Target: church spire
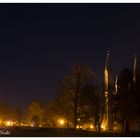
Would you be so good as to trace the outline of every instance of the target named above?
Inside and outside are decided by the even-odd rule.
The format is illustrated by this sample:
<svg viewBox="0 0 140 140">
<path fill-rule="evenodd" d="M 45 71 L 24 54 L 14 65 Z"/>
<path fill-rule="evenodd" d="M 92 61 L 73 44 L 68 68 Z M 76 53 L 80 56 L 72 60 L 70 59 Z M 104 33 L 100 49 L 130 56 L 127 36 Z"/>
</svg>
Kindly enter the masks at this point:
<svg viewBox="0 0 140 140">
<path fill-rule="evenodd" d="M 135 85 L 136 79 L 136 67 L 137 59 L 135 54 L 134 58 L 133 69 L 133 81 Z"/>
<path fill-rule="evenodd" d="M 109 69 L 108 68 L 108 64 L 110 52 L 108 49 L 107 54 L 106 63 L 105 68 Z"/>
<path fill-rule="evenodd" d="M 115 94 L 119 93 L 118 92 L 118 76 L 116 74 L 115 85 Z"/>
<path fill-rule="evenodd" d="M 108 129 L 109 123 L 109 98 L 108 100 L 109 92 L 109 73 L 110 75 L 108 66 L 109 60 L 109 56 L 110 54 L 108 49 L 107 53 L 107 55 L 104 71 L 104 89 L 105 103 L 105 107 L 104 105 L 105 111 L 106 125 L 106 129 Z"/>
</svg>

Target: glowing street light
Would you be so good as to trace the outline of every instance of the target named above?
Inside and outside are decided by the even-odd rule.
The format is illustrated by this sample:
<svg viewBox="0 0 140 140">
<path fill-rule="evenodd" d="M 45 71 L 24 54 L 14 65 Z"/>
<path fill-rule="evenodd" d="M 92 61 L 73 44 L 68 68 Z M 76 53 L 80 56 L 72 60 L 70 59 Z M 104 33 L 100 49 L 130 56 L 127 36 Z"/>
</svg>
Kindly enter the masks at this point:
<svg viewBox="0 0 140 140">
<path fill-rule="evenodd" d="M 80 118 L 76 119 L 79 121 L 80 121 Z"/>
<path fill-rule="evenodd" d="M 105 125 L 101 125 L 101 127 L 104 131 L 105 129 Z"/>
<path fill-rule="evenodd" d="M 81 130 L 82 128 L 84 127 L 80 125 Z"/>
<path fill-rule="evenodd" d="M 34 124 L 29 125 L 32 127 L 34 127 Z"/>
<path fill-rule="evenodd" d="M 75 127 L 78 129 L 81 127 L 78 125 Z"/>
<path fill-rule="evenodd" d="M 77 124 L 76 129 L 82 129 L 84 127 L 82 125 L 78 125 Z"/>
<path fill-rule="evenodd" d="M 93 125 L 90 125 L 90 129 L 93 129 Z"/>
<path fill-rule="evenodd" d="M 13 124 L 13 122 L 11 121 L 7 121 L 6 124 L 6 126 L 12 126 Z"/>
<path fill-rule="evenodd" d="M 7 126 L 10 126 L 11 123 L 9 122 L 11 121 L 7 121 L 6 125 L 7 123 Z"/>
<path fill-rule="evenodd" d="M 60 124 L 63 125 L 64 125 L 64 120 L 60 120 Z"/>
<path fill-rule="evenodd" d="M 63 119 L 59 119 L 58 122 L 60 126 L 64 126 L 65 124 L 65 120 Z"/>
<path fill-rule="evenodd" d="M 33 121 L 30 126 L 33 127 L 35 126 L 35 123 Z"/>
</svg>

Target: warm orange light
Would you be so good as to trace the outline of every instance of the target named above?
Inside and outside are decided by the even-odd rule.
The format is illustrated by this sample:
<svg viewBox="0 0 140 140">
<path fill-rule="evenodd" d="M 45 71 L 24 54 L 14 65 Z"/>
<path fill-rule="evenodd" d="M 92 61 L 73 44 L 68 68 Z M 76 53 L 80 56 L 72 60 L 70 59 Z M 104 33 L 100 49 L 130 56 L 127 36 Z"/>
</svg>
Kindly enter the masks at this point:
<svg viewBox="0 0 140 140">
<path fill-rule="evenodd" d="M 104 131 L 105 129 L 105 125 L 101 125 L 101 127 Z"/>
<path fill-rule="evenodd" d="M 11 121 L 7 121 L 6 124 L 6 126 L 12 126 L 13 124 L 13 122 Z"/>
<path fill-rule="evenodd" d="M 104 71 L 104 77 L 105 75 L 104 79 L 105 77 L 105 88 L 108 89 L 108 71 L 106 67 Z"/>
<path fill-rule="evenodd" d="M 78 125 L 75 127 L 78 129 L 81 127 Z"/>
<path fill-rule="evenodd" d="M 82 128 L 82 126 L 79 127 Z"/>
<path fill-rule="evenodd" d="M 30 126 L 33 127 L 35 126 L 34 122 L 32 122 Z"/>
<path fill-rule="evenodd" d="M 93 125 L 90 125 L 90 129 L 93 129 Z"/>
<path fill-rule="evenodd" d="M 10 124 L 10 121 L 7 121 L 7 125 L 10 126 L 11 122 Z"/>
<path fill-rule="evenodd" d="M 59 119 L 58 121 L 61 126 L 63 126 L 65 124 L 65 120 L 63 119 Z"/>
</svg>

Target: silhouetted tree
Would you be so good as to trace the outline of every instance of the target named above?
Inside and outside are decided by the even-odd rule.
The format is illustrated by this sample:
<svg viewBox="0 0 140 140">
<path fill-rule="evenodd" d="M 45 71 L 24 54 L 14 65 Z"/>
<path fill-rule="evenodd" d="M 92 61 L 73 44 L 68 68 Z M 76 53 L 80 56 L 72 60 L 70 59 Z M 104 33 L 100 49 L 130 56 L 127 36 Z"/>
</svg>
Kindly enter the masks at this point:
<svg viewBox="0 0 140 140">
<path fill-rule="evenodd" d="M 2 121 L 6 121 L 9 120 L 14 121 L 18 123 L 20 123 L 20 122 L 22 118 L 22 112 L 20 108 L 19 110 L 19 108 L 5 103 L 1 103 L 0 106 L 0 118 Z"/>
<path fill-rule="evenodd" d="M 94 119 L 94 123 L 96 130 L 96 131 L 100 131 L 100 128 L 99 130 L 102 121 L 103 115 L 103 96 L 101 88 L 101 84 L 100 84 L 96 81 L 97 82 L 93 84 L 93 83 L 88 85 L 85 87 L 83 89 L 81 93 L 80 100 L 80 104 L 79 108 L 81 111 L 81 115 L 86 114 L 83 116 L 88 116 Z"/>
<path fill-rule="evenodd" d="M 46 109 L 46 114 L 47 118 L 46 127 L 56 127 L 56 122 L 57 118 L 56 120 L 57 113 L 58 113 L 56 108 L 58 107 L 57 104 L 56 100 L 55 102 L 55 97 L 52 101 L 51 99 L 47 104 Z"/>
<path fill-rule="evenodd" d="M 66 122 L 69 123 L 73 120 L 71 120 L 72 116 L 71 118 L 72 112 L 71 110 L 72 108 L 70 104 L 72 103 L 68 100 L 70 99 L 64 95 L 60 94 L 58 94 L 54 99 L 48 102 L 47 107 L 47 126 L 50 127 L 59 127 L 58 120 L 62 118 L 64 118 L 68 121 Z M 65 127 L 67 127 L 69 126 L 65 124 Z"/>
<path fill-rule="evenodd" d="M 136 102 L 136 97 L 134 93 L 133 86 L 134 88 L 133 83 L 133 76 L 131 70 L 125 68 L 125 69 L 122 70 L 119 76 L 118 81 L 118 110 L 117 117 L 118 121 L 122 122 L 123 126 L 125 132 L 127 133 L 128 129 L 128 125 L 134 114 L 135 112 L 136 114 L 136 107 L 135 100 Z"/>
<path fill-rule="evenodd" d="M 31 122 L 34 122 L 35 127 L 36 126 L 40 126 L 38 125 L 42 124 L 42 122 L 46 116 L 46 108 L 44 104 L 42 102 L 38 101 L 32 101 L 34 102 L 30 102 L 32 103 L 28 106 L 27 111 L 28 120 Z"/>
<path fill-rule="evenodd" d="M 78 65 L 74 66 L 73 70 L 67 75 L 66 75 L 64 79 L 61 83 L 59 89 L 60 92 L 64 94 L 68 94 L 66 95 L 69 96 L 69 100 L 71 100 L 73 105 L 72 105 L 73 107 L 74 121 L 73 120 L 74 124 L 74 128 L 76 128 L 77 125 L 78 115 L 79 98 L 82 91 L 84 87 L 88 86 L 87 85 L 92 83 L 95 79 L 95 75 L 94 75 L 92 70 L 89 66 L 83 65 Z"/>
</svg>

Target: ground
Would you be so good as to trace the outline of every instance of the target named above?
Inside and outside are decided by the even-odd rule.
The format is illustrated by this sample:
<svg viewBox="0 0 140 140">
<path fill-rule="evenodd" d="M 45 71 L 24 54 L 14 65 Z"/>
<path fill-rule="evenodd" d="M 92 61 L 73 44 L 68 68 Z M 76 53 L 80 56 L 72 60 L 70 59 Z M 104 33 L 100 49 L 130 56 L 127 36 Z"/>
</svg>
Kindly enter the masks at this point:
<svg viewBox="0 0 140 140">
<path fill-rule="evenodd" d="M 132 136 L 140 136 L 140 133 L 130 133 L 126 135 L 127 134 L 120 133 L 104 132 L 96 133 L 98 132 L 90 131 L 79 130 L 71 129 L 55 128 L 23 128 L 15 127 L 13 128 L 1 128 L 0 131 L 0 136 L 13 137 L 13 136 L 16 137 L 115 137 Z"/>
</svg>

